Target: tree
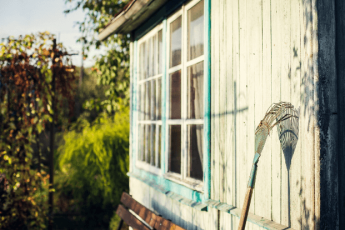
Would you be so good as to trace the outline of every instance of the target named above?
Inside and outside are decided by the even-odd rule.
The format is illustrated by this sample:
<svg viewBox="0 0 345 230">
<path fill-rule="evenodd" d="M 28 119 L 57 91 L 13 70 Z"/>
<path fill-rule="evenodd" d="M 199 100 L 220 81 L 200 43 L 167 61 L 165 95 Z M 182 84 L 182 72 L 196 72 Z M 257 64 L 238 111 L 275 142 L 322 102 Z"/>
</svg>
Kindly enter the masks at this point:
<svg viewBox="0 0 345 230">
<path fill-rule="evenodd" d="M 85 56 L 86 58 L 91 46 L 94 46 L 97 50 L 102 46 L 106 46 L 108 50 L 106 54 L 102 55 L 96 59 L 96 63 L 92 69 L 97 75 L 99 84 L 111 86 L 105 93 L 108 99 L 101 101 L 92 100 L 86 103 L 86 108 L 93 108 L 96 106 L 109 113 L 113 113 L 123 106 L 129 106 L 129 35 L 112 35 L 105 41 L 101 42 L 96 39 L 97 33 L 108 24 L 114 16 L 117 13 L 127 4 L 128 0 L 123 1 L 119 0 L 102 1 L 96 0 L 66 0 L 66 3 L 73 5 L 70 9 L 65 11 L 65 13 L 70 13 L 78 9 L 83 9 L 85 12 L 85 17 L 83 21 L 77 23 L 82 34 L 82 35 L 78 41 L 85 43 Z"/>
<path fill-rule="evenodd" d="M 0 43 L 0 191 L 1 195 L 0 212 L 1 219 L 0 224 L 0 229 L 21 229 L 25 227 L 36 228 L 45 228 L 48 204 L 47 199 L 49 177 L 39 159 L 36 163 L 33 154 L 33 145 L 38 141 L 38 136 L 45 128 L 47 124 L 61 117 L 61 113 L 54 111 L 52 106 L 54 97 L 57 103 L 63 103 L 66 98 L 70 101 L 69 105 L 71 111 L 73 106 L 73 88 L 75 77 L 73 73 L 74 68 L 66 57 L 67 53 L 60 43 L 57 47 L 53 46 L 54 36 L 46 32 L 33 35 L 20 36 L 17 40 L 10 36 L 7 43 Z M 54 74 L 56 77 L 56 91 L 52 90 L 52 83 Z"/>
</svg>

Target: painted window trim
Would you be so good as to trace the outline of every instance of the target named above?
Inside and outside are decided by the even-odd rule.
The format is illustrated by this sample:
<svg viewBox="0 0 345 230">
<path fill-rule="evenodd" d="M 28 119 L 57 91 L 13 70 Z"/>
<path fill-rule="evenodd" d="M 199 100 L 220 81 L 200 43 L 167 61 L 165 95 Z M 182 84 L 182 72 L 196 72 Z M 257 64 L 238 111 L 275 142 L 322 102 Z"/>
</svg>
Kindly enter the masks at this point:
<svg viewBox="0 0 345 230">
<path fill-rule="evenodd" d="M 181 119 L 168 119 L 168 116 L 170 108 L 169 100 L 165 100 L 167 118 L 165 123 L 166 127 L 165 133 L 168 137 L 169 127 L 171 125 L 180 125 L 181 129 L 181 173 L 168 172 L 168 168 L 164 173 L 164 177 L 171 180 L 196 190 L 203 192 L 204 186 L 204 181 L 192 178 L 187 176 L 188 149 L 187 138 L 188 132 L 187 132 L 189 124 L 196 125 L 204 125 L 205 121 L 205 110 L 203 119 L 187 119 L 187 90 L 187 68 L 193 65 L 205 61 L 205 54 L 202 55 L 189 61 L 187 57 L 187 35 L 188 31 L 187 26 L 187 19 L 188 11 L 195 6 L 202 0 L 193 0 L 185 4 L 178 10 L 169 16 L 167 20 L 167 35 L 169 34 L 170 28 L 170 24 L 178 18 L 181 17 L 182 40 L 181 64 L 170 68 L 170 55 L 169 50 L 170 40 L 169 35 L 166 39 L 166 50 L 167 50 L 165 63 L 167 70 L 166 79 L 168 79 L 170 74 L 179 70 L 181 71 Z M 169 139 L 164 139 L 165 143 L 167 144 L 164 152 L 162 153 L 166 154 L 166 159 L 165 164 L 168 165 L 169 155 Z M 166 82 L 167 89 L 165 92 L 167 97 L 169 97 L 169 85 L 168 80 Z M 202 161 L 203 173 L 204 171 L 204 166 Z M 208 45 L 204 42 L 204 47 Z M 208 140 L 204 138 L 204 142 Z M 205 77 L 205 70 L 204 72 L 204 79 Z M 204 19 L 205 17 L 205 11 L 204 13 Z"/>
<path fill-rule="evenodd" d="M 211 96 L 210 92 L 211 76 L 210 66 L 211 62 L 210 51 L 210 33 L 211 29 L 210 16 L 210 8 L 211 4 L 210 0 L 204 0 L 204 72 L 204 144 L 204 153 L 203 168 L 204 176 L 202 193 L 194 188 L 187 187 L 176 182 L 166 179 L 163 175 L 163 173 L 153 174 L 140 168 L 136 167 L 136 160 L 138 144 L 138 138 L 135 137 L 138 125 L 137 121 L 138 117 L 137 104 L 138 103 L 137 98 L 132 96 L 131 105 L 132 109 L 131 113 L 132 123 L 131 131 L 132 135 L 131 142 L 131 164 L 132 166 L 130 176 L 133 172 L 138 175 L 142 175 L 156 181 L 158 185 L 162 186 L 166 189 L 196 202 L 204 202 L 210 198 L 210 190 L 211 186 L 210 181 L 210 131 L 210 100 Z M 142 33 L 146 33 L 145 28 L 140 28 L 141 33 L 136 34 L 136 32 L 133 33 L 136 37 L 133 42 L 134 55 L 132 68 L 133 68 L 131 80 L 132 89 L 132 95 L 137 95 L 138 91 L 137 87 L 138 73 L 137 60 L 138 48 L 138 39 L 146 35 Z M 163 23 L 163 41 L 167 41 L 167 17 L 170 15 L 162 14 L 163 10 L 159 12 L 160 16 L 154 26 Z M 166 86 L 167 66 L 163 64 L 162 91 L 162 103 L 166 101 Z M 166 140 L 166 105 L 163 103 L 162 108 L 162 140 Z M 162 141 L 162 146 L 161 165 L 161 172 L 166 172 L 166 141 Z M 165 63 L 167 55 L 166 43 L 163 47 L 163 63 Z M 179 8 L 185 0 L 184 0 L 177 3 Z M 172 11 L 165 10 L 170 14 Z M 145 24 L 148 28 L 149 24 Z"/>
<path fill-rule="evenodd" d="M 137 52 L 135 54 L 135 59 L 138 60 L 135 67 L 138 69 L 140 64 L 138 61 L 139 61 L 139 49 L 138 49 L 143 42 L 147 42 L 149 38 L 156 34 L 157 34 L 161 29 L 163 34 L 163 25 L 162 23 L 158 23 L 157 25 L 146 34 L 139 39 L 136 40 L 136 48 Z M 137 150 L 139 147 L 138 148 L 139 141 L 138 143 L 139 138 L 138 137 L 139 133 L 138 126 L 140 124 L 155 124 L 156 126 L 156 130 L 155 139 L 158 132 L 157 126 L 158 127 L 159 126 L 163 127 L 162 117 L 161 120 L 153 120 L 155 121 L 150 120 L 140 121 L 138 120 L 139 116 L 138 114 L 136 117 L 137 126 L 135 127 L 136 133 L 135 131 L 136 136 L 133 137 L 136 138 L 137 142 Z M 135 164 L 135 167 L 145 170 L 158 175 L 162 175 L 162 173 L 161 169 L 146 162 L 137 160 Z M 148 79 L 140 80 L 139 79 L 138 70 L 135 75 L 137 75 L 136 80 L 133 84 L 138 88 L 139 83 L 147 82 L 151 81 L 153 79 L 164 78 L 164 74 L 163 69 L 161 74 L 157 74 L 154 76 L 149 77 Z M 138 101 L 139 103 L 139 90 L 135 95 L 131 95 L 134 96 L 137 102 Z M 137 112 L 138 110 L 139 112 L 139 106 L 138 102 L 135 106 Z M 138 155 L 138 151 L 137 151 L 134 157 L 137 159 Z M 158 159 L 158 155 L 156 152 L 156 160 Z M 156 145 L 158 145 L 159 147 L 159 145 L 156 141 Z M 161 118 L 163 115 L 163 110 L 162 113 Z M 164 60 L 164 55 L 163 57 L 163 62 Z M 161 166 L 162 164 L 162 159 L 161 161 Z M 158 65 L 156 68 L 157 68 L 158 71 Z"/>
</svg>

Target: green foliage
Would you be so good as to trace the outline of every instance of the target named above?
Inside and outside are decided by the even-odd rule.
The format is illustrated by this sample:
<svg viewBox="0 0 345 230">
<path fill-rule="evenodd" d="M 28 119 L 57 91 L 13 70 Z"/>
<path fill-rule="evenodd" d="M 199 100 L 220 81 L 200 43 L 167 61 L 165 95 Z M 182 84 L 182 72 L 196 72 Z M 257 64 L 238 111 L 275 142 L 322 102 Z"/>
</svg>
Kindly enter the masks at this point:
<svg viewBox="0 0 345 230">
<path fill-rule="evenodd" d="M 87 58 L 87 52 L 91 46 L 98 48 L 105 46 L 108 50 L 106 54 L 102 55 L 96 59 L 96 63 L 92 69 L 98 78 L 98 84 L 109 86 L 109 88 L 105 91 L 106 99 L 104 100 L 91 100 L 85 103 L 85 108 L 91 110 L 97 108 L 105 112 L 112 114 L 122 107 L 129 105 L 129 35 L 112 35 L 105 41 L 101 42 L 96 38 L 100 30 L 104 28 L 119 11 L 127 4 L 128 0 L 123 1 L 119 0 L 102 1 L 94 0 L 67 0 L 66 3 L 75 4 L 71 9 L 65 11 L 65 13 L 70 13 L 79 8 L 85 10 L 85 17 L 83 21 L 78 23 L 82 36 L 78 41 L 84 43 L 86 51 L 85 55 Z"/>
<path fill-rule="evenodd" d="M 127 43 L 123 43 L 123 45 L 120 50 L 120 51 L 115 48 L 110 50 L 104 55 L 97 59 L 93 69 L 98 75 L 98 85 L 105 85 L 110 87 L 105 92 L 105 96 L 108 98 L 100 103 L 100 105 L 106 112 L 111 113 L 119 110 L 123 106 L 129 106 L 129 88 L 130 84 L 129 79 L 129 52 L 126 50 L 128 45 Z M 89 101 L 94 104 L 97 105 L 94 101 Z"/>
<path fill-rule="evenodd" d="M 34 152 L 33 145 L 37 143 L 39 134 L 44 130 L 47 123 L 52 121 L 53 116 L 58 119 L 60 113 L 54 113 L 52 106 L 52 101 L 61 102 L 66 98 L 73 99 L 72 91 L 73 83 L 75 78 L 73 74 L 74 67 L 65 65 L 69 61 L 63 57 L 67 54 L 61 44 L 55 47 L 53 43 L 54 36 L 47 32 L 34 35 L 20 36 L 16 39 L 10 36 L 7 43 L 0 44 L 0 219 L 0 229 L 16 229 L 31 228 L 44 229 L 47 217 L 48 176 L 40 161 L 35 165 L 33 156 Z M 56 92 L 52 92 L 51 82 L 54 74 L 56 78 Z"/>
<path fill-rule="evenodd" d="M 96 102 L 95 105 L 107 99 L 104 92 L 109 89 L 109 86 L 103 85 L 97 85 L 97 74 L 91 71 L 91 67 L 86 69 L 84 69 L 83 74 L 82 85 L 81 83 L 76 91 L 76 97 L 75 95 L 76 103 L 75 116 L 72 121 L 71 128 L 75 130 L 79 130 L 84 127 L 83 123 L 85 120 L 91 123 L 102 113 L 101 107 L 92 105 L 90 105 L 90 102 Z M 80 68 L 77 66 L 77 72 L 80 72 Z"/>
<path fill-rule="evenodd" d="M 108 226 L 114 210 L 119 203 L 120 198 L 123 191 L 128 191 L 128 179 L 127 175 L 129 162 L 128 154 L 129 148 L 129 112 L 127 108 L 123 111 L 118 113 L 112 118 L 105 115 L 98 118 L 92 126 L 85 120 L 82 122 L 86 125 L 80 133 L 74 130 L 65 133 L 64 138 L 65 144 L 58 149 L 58 160 L 59 168 L 56 176 L 57 192 L 58 201 L 56 202 L 60 212 L 74 212 L 81 213 L 80 219 L 89 226 L 93 224 Z M 90 213 L 99 217 L 94 223 L 88 223 Z"/>
</svg>

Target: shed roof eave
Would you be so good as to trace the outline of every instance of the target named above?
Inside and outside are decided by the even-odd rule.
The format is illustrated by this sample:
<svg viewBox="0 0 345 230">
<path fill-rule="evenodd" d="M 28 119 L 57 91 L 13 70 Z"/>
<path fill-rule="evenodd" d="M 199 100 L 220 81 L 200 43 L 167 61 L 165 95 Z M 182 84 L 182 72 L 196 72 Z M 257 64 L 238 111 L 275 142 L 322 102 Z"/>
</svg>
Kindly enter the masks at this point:
<svg viewBox="0 0 345 230">
<path fill-rule="evenodd" d="M 133 0 L 131 4 L 125 9 L 117 15 L 104 29 L 99 32 L 98 39 L 101 41 L 103 41 L 111 35 L 117 33 L 121 34 L 125 34 L 129 33 L 134 30 L 147 19 L 164 4 L 168 0 Z"/>
</svg>

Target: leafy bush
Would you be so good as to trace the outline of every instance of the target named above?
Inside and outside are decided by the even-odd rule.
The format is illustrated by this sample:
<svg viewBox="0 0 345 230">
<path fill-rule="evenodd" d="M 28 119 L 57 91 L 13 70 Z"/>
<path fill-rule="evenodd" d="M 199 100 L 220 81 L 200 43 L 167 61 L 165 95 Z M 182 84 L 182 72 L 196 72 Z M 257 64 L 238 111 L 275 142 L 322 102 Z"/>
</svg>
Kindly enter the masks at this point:
<svg viewBox="0 0 345 230">
<path fill-rule="evenodd" d="M 47 219 L 48 204 L 47 197 L 49 184 L 47 180 L 53 180 L 46 174 L 46 168 L 42 163 L 43 159 L 39 150 L 39 136 L 50 122 L 58 121 L 62 116 L 61 111 L 55 111 L 56 104 L 60 105 L 68 98 L 69 112 L 73 109 L 73 90 L 75 78 L 74 67 L 66 58 L 67 53 L 61 44 L 56 44 L 55 37 L 48 32 L 32 35 L 19 36 L 16 40 L 13 36 L 8 38 L 7 42 L 0 44 L 0 229 L 25 229 L 29 228 L 44 229 Z"/>
<path fill-rule="evenodd" d="M 87 120 L 78 121 L 85 126 L 80 132 L 72 130 L 64 134 L 64 139 L 65 143 L 58 149 L 58 168 L 56 178 L 56 205 L 60 212 L 78 213 L 79 221 L 83 222 L 88 228 L 103 227 L 108 226 L 114 211 L 120 200 L 123 191 L 128 191 L 129 183 L 127 175 L 129 164 L 129 111 L 126 107 L 122 112 L 118 112 L 113 118 L 108 117 L 105 115 L 99 117 L 93 125 L 89 124 Z"/>
</svg>

